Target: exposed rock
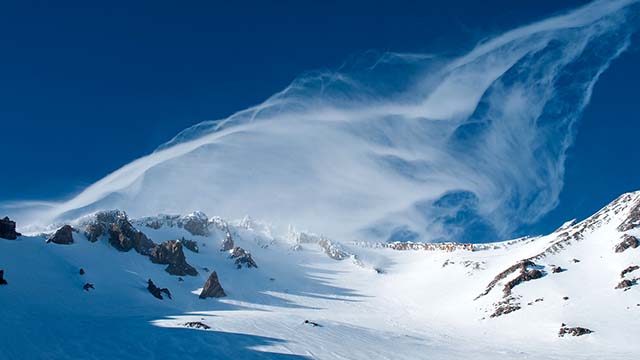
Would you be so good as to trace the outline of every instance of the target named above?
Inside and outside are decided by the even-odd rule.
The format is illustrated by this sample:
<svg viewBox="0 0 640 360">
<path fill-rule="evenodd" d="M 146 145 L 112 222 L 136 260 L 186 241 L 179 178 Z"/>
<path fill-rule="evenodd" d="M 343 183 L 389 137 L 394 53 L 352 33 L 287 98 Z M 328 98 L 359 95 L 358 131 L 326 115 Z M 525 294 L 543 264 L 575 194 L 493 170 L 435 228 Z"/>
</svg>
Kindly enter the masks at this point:
<svg viewBox="0 0 640 360">
<path fill-rule="evenodd" d="M 626 274 L 634 271 L 640 269 L 640 266 L 634 265 L 632 265 L 623 270 L 620 275 L 621 278 L 625 276 Z"/>
<path fill-rule="evenodd" d="M 512 288 L 517 285 L 521 282 L 530 280 L 534 278 L 540 274 L 532 273 L 521 278 L 520 278 L 524 274 L 528 273 L 530 267 L 536 267 L 537 265 L 529 259 L 523 260 L 511 266 L 495 276 L 493 280 L 488 284 L 485 290 L 473 300 L 476 300 L 483 296 L 487 295 L 498 283 L 500 281 L 504 279 L 509 275 L 517 271 L 520 271 L 521 276 L 518 276 L 520 280 L 510 285 L 508 283 L 504 290 L 505 296 L 509 295 Z M 509 288 L 507 292 L 507 285 Z M 524 279 L 530 277 L 526 280 Z"/>
<path fill-rule="evenodd" d="M 60 228 L 53 234 L 47 239 L 47 243 L 51 242 L 56 244 L 60 244 L 67 245 L 74 243 L 73 235 L 74 229 L 69 225 L 65 225 Z"/>
<path fill-rule="evenodd" d="M 569 297 L 568 296 L 564 296 L 562 299 L 566 301 L 567 300 L 569 300 Z"/>
<path fill-rule="evenodd" d="M 207 330 L 211 328 L 211 327 L 201 322 L 197 321 L 193 322 L 188 322 L 183 325 L 186 327 L 191 328 L 202 329 Z"/>
<path fill-rule="evenodd" d="M 177 275 L 182 276 L 186 275 L 195 276 L 198 274 L 197 270 L 187 263 L 184 253 L 182 243 L 177 240 L 169 240 L 171 241 L 166 241 L 152 248 L 149 255 L 150 260 L 154 263 L 168 265 L 165 271 L 172 275 Z"/>
<path fill-rule="evenodd" d="M 559 266 L 551 265 L 551 269 L 552 273 L 560 273 L 565 271 L 567 270 Z"/>
<path fill-rule="evenodd" d="M 85 270 L 82 268 L 80 268 L 79 273 L 80 275 L 84 275 L 85 274 Z"/>
<path fill-rule="evenodd" d="M 493 318 L 508 314 L 515 311 L 520 310 L 521 308 L 520 304 L 512 302 L 511 299 L 497 303 L 496 306 L 495 311 L 489 317 Z"/>
<path fill-rule="evenodd" d="M 126 218 L 121 218 L 111 226 L 108 231 L 109 237 L 109 243 L 118 250 L 126 252 L 134 248 L 139 253 L 143 255 L 149 255 L 151 251 L 156 245 L 142 233 L 134 228 Z"/>
<path fill-rule="evenodd" d="M 193 240 L 189 240 L 184 238 L 183 237 L 180 241 L 186 249 L 187 249 L 193 252 L 197 253 L 199 252 L 199 248 L 197 242 Z"/>
<path fill-rule="evenodd" d="M 16 223 L 7 217 L 2 218 L 4 219 L 0 219 L 0 238 L 3 238 L 9 240 L 13 240 L 17 239 L 18 236 L 21 236 L 21 234 L 15 231 L 16 227 Z"/>
<path fill-rule="evenodd" d="M 217 298 L 226 296 L 226 294 L 220 283 L 216 272 L 214 270 L 210 275 L 204 285 L 200 295 L 199 296 L 200 299 L 204 299 L 212 297 Z"/>
<path fill-rule="evenodd" d="M 83 287 L 83 290 L 88 291 L 91 289 L 95 289 L 94 284 L 90 283 L 85 283 Z"/>
<path fill-rule="evenodd" d="M 573 260 L 572 258 L 572 262 L 577 263 L 581 262 L 580 261 L 579 259 L 574 258 Z"/>
<path fill-rule="evenodd" d="M 593 331 L 589 329 L 580 327 L 568 327 L 564 324 L 562 324 L 558 334 L 559 337 L 563 337 L 566 335 L 576 336 L 580 336 L 592 333 Z"/>
<path fill-rule="evenodd" d="M 160 288 L 155 285 L 151 279 L 149 279 L 148 282 L 147 290 L 155 297 L 161 300 L 163 300 L 163 298 L 162 294 L 165 294 L 170 300 L 172 297 L 170 291 L 166 288 Z"/>
<path fill-rule="evenodd" d="M 207 215 L 201 212 L 195 212 L 186 216 L 182 220 L 182 227 L 193 235 L 200 236 L 208 236 L 210 233 L 208 227 L 208 219 Z"/>
<path fill-rule="evenodd" d="M 231 250 L 235 247 L 233 239 L 230 232 L 227 229 L 226 232 L 225 239 L 223 240 L 221 244 L 220 251 L 227 251 Z"/>
<path fill-rule="evenodd" d="M 0 270 L 0 285 L 7 285 L 8 283 L 4 277 L 4 270 Z"/>
<path fill-rule="evenodd" d="M 231 252 L 230 258 L 235 259 L 236 268 L 241 269 L 243 266 L 247 268 L 257 268 L 258 266 L 252 258 L 251 254 L 242 248 L 240 247 L 235 247 Z"/>
<path fill-rule="evenodd" d="M 120 251 L 126 252 L 132 249 L 143 255 L 149 255 L 151 250 L 156 245 L 141 232 L 135 229 L 129 220 L 125 212 L 117 210 L 99 212 L 95 214 L 93 220 L 85 224 L 84 232 L 90 242 L 94 242 L 104 235 L 109 235 L 108 242 L 115 248 Z"/>
<path fill-rule="evenodd" d="M 622 242 L 615 246 L 615 253 L 619 253 L 623 252 L 629 248 L 637 248 L 640 244 L 640 243 L 636 237 L 627 234 L 623 234 L 622 238 Z"/>
<path fill-rule="evenodd" d="M 636 279 L 631 280 L 627 279 L 625 279 L 616 285 L 615 289 L 623 289 L 625 290 L 631 287 L 632 286 L 636 285 Z"/>
<path fill-rule="evenodd" d="M 617 229 L 622 232 L 630 230 L 635 228 L 640 225 L 640 201 L 633 207 L 632 207 L 627 218 L 619 225 Z"/>
</svg>

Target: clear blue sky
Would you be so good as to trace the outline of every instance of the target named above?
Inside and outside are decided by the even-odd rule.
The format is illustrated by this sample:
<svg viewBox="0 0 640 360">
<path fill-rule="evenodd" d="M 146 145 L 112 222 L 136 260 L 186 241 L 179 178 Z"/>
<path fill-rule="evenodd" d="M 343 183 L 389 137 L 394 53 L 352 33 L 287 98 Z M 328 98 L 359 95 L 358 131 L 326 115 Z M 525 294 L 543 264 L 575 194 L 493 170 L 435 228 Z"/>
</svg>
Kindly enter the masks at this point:
<svg viewBox="0 0 640 360">
<path fill-rule="evenodd" d="M 0 201 L 23 199 L 60 199 L 71 195 L 132 160 L 150 152 L 184 128 L 204 120 L 220 118 L 257 103 L 289 84 L 301 71 L 338 66 L 348 57 L 370 49 L 438 53 L 467 49 L 482 38 L 584 3 L 587 1 L 544 0 L 528 1 L 446 1 L 391 1 L 384 3 L 331 1 L 242 3 L 233 7 L 217 1 L 189 2 L 150 1 L 128 2 L 7 1 L 0 3 L 0 108 L 2 171 L 0 178 Z M 568 218 L 587 216 L 622 192 L 640 189 L 638 95 L 640 87 L 640 39 L 634 39 L 631 50 L 614 62 L 596 86 L 594 96 L 580 124 L 576 143 L 569 153 L 565 183 L 560 206 L 538 224 L 522 231 L 545 232 Z"/>
</svg>

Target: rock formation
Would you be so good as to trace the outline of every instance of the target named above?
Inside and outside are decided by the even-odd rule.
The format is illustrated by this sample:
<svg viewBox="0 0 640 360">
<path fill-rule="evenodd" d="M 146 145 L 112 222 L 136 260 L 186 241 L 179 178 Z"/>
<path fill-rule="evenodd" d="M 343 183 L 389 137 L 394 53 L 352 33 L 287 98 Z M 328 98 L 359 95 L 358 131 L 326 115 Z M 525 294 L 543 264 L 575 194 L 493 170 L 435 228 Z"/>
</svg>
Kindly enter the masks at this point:
<svg viewBox="0 0 640 360">
<path fill-rule="evenodd" d="M 3 238 L 9 240 L 13 240 L 17 239 L 18 236 L 21 236 L 21 234 L 15 231 L 16 227 L 16 223 L 7 217 L 2 218 L 4 219 L 0 219 L 0 238 Z"/>
<path fill-rule="evenodd" d="M 160 288 L 155 285 L 151 279 L 149 279 L 148 282 L 147 290 L 155 297 L 161 300 L 163 300 L 163 298 L 162 294 L 165 294 L 170 300 L 172 297 L 170 291 L 166 288 Z"/>
<path fill-rule="evenodd" d="M 204 299 L 212 297 L 217 298 L 226 296 L 226 294 L 220 283 L 216 272 L 213 271 L 205 283 L 200 295 L 199 296 L 200 299 Z"/>
<path fill-rule="evenodd" d="M 592 333 L 593 331 L 589 329 L 580 327 L 568 327 L 564 324 L 562 324 L 558 334 L 559 337 L 563 337 L 566 335 L 576 336 L 580 336 Z"/>
<path fill-rule="evenodd" d="M 640 243 L 636 237 L 630 235 L 624 234 L 623 234 L 622 238 L 622 242 L 615 246 L 615 253 L 619 253 L 623 252 L 629 248 L 637 248 L 640 244 Z"/>
<path fill-rule="evenodd" d="M 199 252 L 199 248 L 197 242 L 193 240 L 190 240 L 184 238 L 184 237 L 180 239 L 180 241 L 184 247 L 185 248 L 193 252 L 197 253 Z"/>
<path fill-rule="evenodd" d="M 66 245 L 72 244 L 74 242 L 73 235 L 74 229 L 69 225 L 65 225 L 60 228 L 53 234 L 47 239 L 47 243 L 52 243 Z"/>
<path fill-rule="evenodd" d="M 0 270 L 0 285 L 7 285 L 8 283 L 4 277 L 4 270 Z"/>
<path fill-rule="evenodd" d="M 197 270 L 186 262 L 186 258 L 184 254 L 182 243 L 177 240 L 169 240 L 157 245 L 151 249 L 149 256 L 150 260 L 154 263 L 168 265 L 165 271 L 172 275 L 182 276 L 187 275 L 195 276 L 198 274 Z"/>
<path fill-rule="evenodd" d="M 242 248 L 240 247 L 235 247 L 231 252 L 230 258 L 235 259 L 236 268 L 241 269 L 243 266 L 247 268 L 257 268 L 258 266 L 252 258 L 251 254 Z"/>
</svg>

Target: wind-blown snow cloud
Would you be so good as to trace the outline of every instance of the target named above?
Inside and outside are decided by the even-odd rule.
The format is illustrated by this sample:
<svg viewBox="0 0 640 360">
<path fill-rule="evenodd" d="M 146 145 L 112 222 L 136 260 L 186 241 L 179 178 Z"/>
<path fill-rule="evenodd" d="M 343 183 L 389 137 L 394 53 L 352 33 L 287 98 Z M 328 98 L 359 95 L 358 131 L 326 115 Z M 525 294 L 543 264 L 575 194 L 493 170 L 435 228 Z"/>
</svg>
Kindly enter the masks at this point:
<svg viewBox="0 0 640 360">
<path fill-rule="evenodd" d="M 591 96 L 593 85 L 611 62 L 626 49 L 638 23 L 639 3 L 629 1 L 598 1 L 571 12 L 512 30 L 478 45 L 468 53 L 453 59 L 434 55 L 386 53 L 366 55 L 348 63 L 336 71 L 307 73 L 260 105 L 234 114 L 226 119 L 202 123 L 186 130 L 151 154 L 130 163 L 91 186 L 72 199 L 22 213 L 26 221 L 45 223 L 70 218 L 103 208 L 121 208 L 134 216 L 158 213 L 181 213 L 197 210 L 233 218 L 250 215 L 283 227 L 290 225 L 348 240 L 486 240 L 509 235 L 521 225 L 534 222 L 556 205 L 563 183 L 565 152 L 573 141 L 575 124 Z"/>
</svg>

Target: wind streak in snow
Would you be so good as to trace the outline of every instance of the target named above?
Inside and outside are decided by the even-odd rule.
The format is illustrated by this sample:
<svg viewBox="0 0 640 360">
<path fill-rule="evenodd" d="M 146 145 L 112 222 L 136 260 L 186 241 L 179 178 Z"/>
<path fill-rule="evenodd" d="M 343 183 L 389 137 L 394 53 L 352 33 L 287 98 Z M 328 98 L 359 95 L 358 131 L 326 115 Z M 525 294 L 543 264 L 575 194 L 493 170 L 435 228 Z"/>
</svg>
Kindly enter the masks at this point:
<svg viewBox="0 0 640 360">
<path fill-rule="evenodd" d="M 434 55 L 387 53 L 380 55 L 369 54 L 348 63 L 339 70 L 307 73 L 261 104 L 221 120 L 205 122 L 188 129 L 150 155 L 138 159 L 92 185 L 72 199 L 20 214 L 31 223 L 56 221 L 104 208 L 121 208 L 136 216 L 165 212 L 182 213 L 199 210 L 228 217 L 241 217 L 247 214 L 283 227 L 288 224 L 347 240 L 449 240 L 482 241 L 508 235 L 521 225 L 534 222 L 556 205 L 563 182 L 565 152 L 573 141 L 575 123 L 590 98 L 594 84 L 610 62 L 626 49 L 638 23 L 638 1 L 598 1 L 571 12 L 512 30 L 482 43 L 464 55 L 452 59 Z"/>
</svg>

